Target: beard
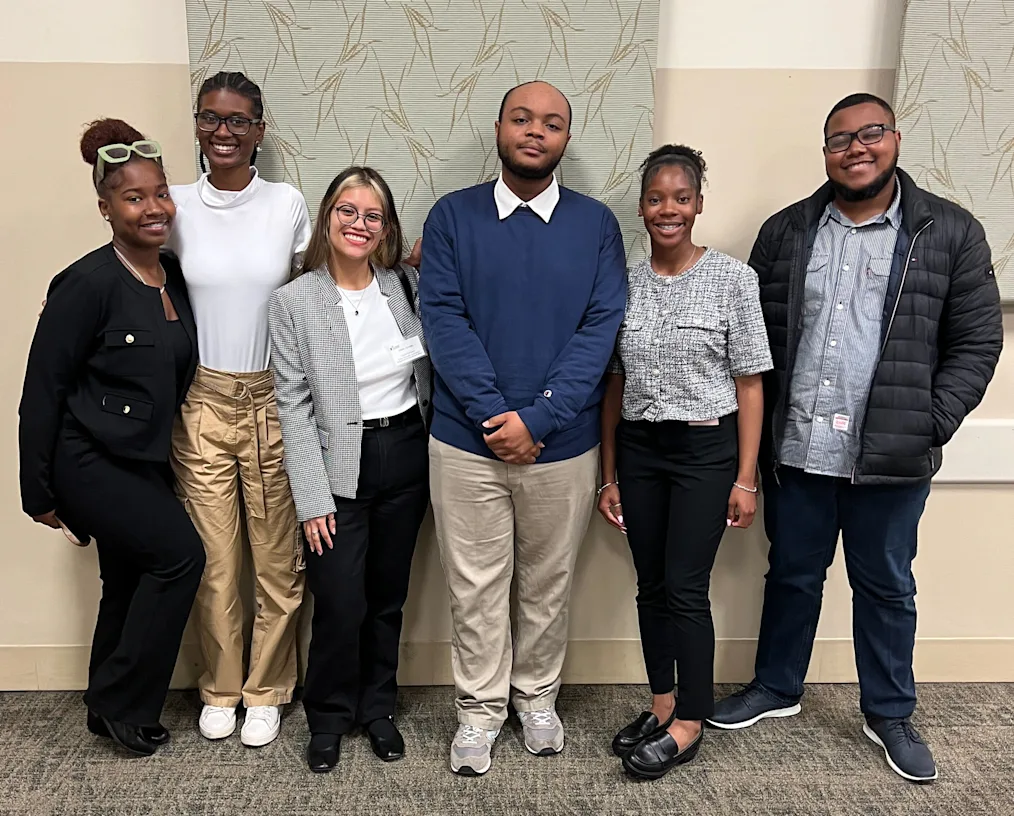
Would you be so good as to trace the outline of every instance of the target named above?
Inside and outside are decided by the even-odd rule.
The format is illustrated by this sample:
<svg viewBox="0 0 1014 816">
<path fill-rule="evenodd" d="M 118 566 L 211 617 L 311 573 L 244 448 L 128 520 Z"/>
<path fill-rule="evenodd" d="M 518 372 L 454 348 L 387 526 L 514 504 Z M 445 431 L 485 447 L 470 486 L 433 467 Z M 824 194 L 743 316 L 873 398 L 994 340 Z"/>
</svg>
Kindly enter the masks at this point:
<svg viewBox="0 0 1014 816">
<path fill-rule="evenodd" d="M 897 167 L 898 157 L 897 153 L 888 168 L 865 186 L 858 188 L 851 188 L 829 177 L 830 182 L 835 192 L 843 201 L 851 203 L 866 201 L 876 197 L 887 185 L 894 175 Z"/>
<path fill-rule="evenodd" d="M 554 157 L 550 154 L 546 154 L 547 157 L 543 163 L 535 167 L 519 164 L 514 161 L 500 140 L 497 140 L 497 150 L 499 158 L 506 169 L 519 178 L 535 181 L 543 180 L 552 175 L 563 156 Z"/>
</svg>

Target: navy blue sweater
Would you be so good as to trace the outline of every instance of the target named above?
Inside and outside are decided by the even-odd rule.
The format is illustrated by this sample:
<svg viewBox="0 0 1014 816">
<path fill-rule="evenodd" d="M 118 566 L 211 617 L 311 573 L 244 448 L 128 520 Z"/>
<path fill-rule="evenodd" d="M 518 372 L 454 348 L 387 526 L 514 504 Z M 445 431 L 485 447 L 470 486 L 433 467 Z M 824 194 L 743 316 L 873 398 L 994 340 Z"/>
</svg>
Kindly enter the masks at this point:
<svg viewBox="0 0 1014 816">
<path fill-rule="evenodd" d="M 599 412 L 605 371 L 625 309 L 626 273 L 623 240 L 614 214 L 602 203 L 561 187 L 559 201 L 548 224 L 528 208 L 520 207 L 504 221 L 499 221 L 491 182 L 449 194 L 438 201 L 425 221 L 420 279 L 420 306 L 427 344 L 435 372 L 432 433 L 436 439 L 464 451 L 495 458 L 485 443 L 481 423 L 503 412 L 517 411 L 535 440 L 545 444 L 539 463 L 565 460 L 589 451 L 600 439 Z"/>
</svg>

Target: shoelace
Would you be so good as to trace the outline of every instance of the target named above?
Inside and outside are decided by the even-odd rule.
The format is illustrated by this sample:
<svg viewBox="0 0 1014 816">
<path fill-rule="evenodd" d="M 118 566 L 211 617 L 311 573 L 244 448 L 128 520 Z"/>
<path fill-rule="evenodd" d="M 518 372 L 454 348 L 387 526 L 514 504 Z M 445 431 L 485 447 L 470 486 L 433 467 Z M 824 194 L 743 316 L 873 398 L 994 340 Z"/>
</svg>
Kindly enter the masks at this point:
<svg viewBox="0 0 1014 816">
<path fill-rule="evenodd" d="M 465 725 L 459 737 L 459 742 L 471 746 L 476 746 L 483 735 L 483 731 L 476 727 L 469 725 Z"/>
<path fill-rule="evenodd" d="M 258 720 L 269 724 L 272 719 L 273 708 L 268 707 L 263 707 L 260 706 L 251 708 L 247 711 L 246 720 Z"/>
<path fill-rule="evenodd" d="M 542 710 L 526 713 L 526 719 L 529 725 L 537 727 L 550 727 L 554 725 L 553 711 L 549 709 Z"/>
<path fill-rule="evenodd" d="M 897 723 L 891 730 L 897 742 L 908 741 L 924 744 L 920 735 L 908 721 L 902 720 Z"/>
<path fill-rule="evenodd" d="M 204 715 L 210 717 L 220 714 L 229 714 L 234 710 L 228 707 L 207 706 Z"/>
</svg>

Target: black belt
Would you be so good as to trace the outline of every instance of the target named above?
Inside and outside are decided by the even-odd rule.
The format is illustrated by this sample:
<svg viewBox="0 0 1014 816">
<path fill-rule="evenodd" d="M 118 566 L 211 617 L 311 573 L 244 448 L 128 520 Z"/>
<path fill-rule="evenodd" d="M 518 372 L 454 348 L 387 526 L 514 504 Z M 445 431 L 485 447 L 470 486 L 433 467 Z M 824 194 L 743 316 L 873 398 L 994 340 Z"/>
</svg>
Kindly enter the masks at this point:
<svg viewBox="0 0 1014 816">
<path fill-rule="evenodd" d="M 418 407 L 413 407 L 401 414 L 391 417 L 384 417 L 367 420 L 363 420 L 362 424 L 363 430 L 374 430 L 386 428 L 396 428 L 408 426 L 417 423 L 421 423 L 422 419 Z"/>
</svg>

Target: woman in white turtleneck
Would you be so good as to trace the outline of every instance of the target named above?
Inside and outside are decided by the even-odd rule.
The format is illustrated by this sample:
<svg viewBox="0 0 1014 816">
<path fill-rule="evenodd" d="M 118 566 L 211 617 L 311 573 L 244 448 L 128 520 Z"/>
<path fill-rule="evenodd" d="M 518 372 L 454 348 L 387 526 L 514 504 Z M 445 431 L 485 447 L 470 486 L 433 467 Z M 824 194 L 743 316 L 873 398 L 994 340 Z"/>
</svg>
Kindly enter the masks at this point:
<svg viewBox="0 0 1014 816">
<path fill-rule="evenodd" d="M 289 184 L 265 182 L 251 164 L 265 133 L 261 90 L 241 73 L 220 73 L 205 81 L 197 102 L 197 141 L 211 169 L 195 183 L 170 189 L 179 214 L 169 246 L 178 254 L 194 309 L 201 362 L 173 435 L 173 464 L 179 493 L 205 545 L 207 563 L 195 606 L 205 669 L 198 684 L 204 705 L 198 725 L 207 739 L 222 739 L 234 733 L 239 702 L 247 709 L 240 739 L 248 746 L 265 746 L 279 734 L 282 705 L 291 701 L 297 677 L 296 627 L 304 586 L 302 541 L 283 461 L 282 444 L 269 359 L 267 305 L 271 293 L 288 281 L 293 263 L 305 249 L 310 237 L 310 220 L 303 195 Z M 243 665 L 243 612 L 240 582 L 246 540 L 249 544 L 254 575 L 256 608 L 248 669 Z"/>
</svg>

